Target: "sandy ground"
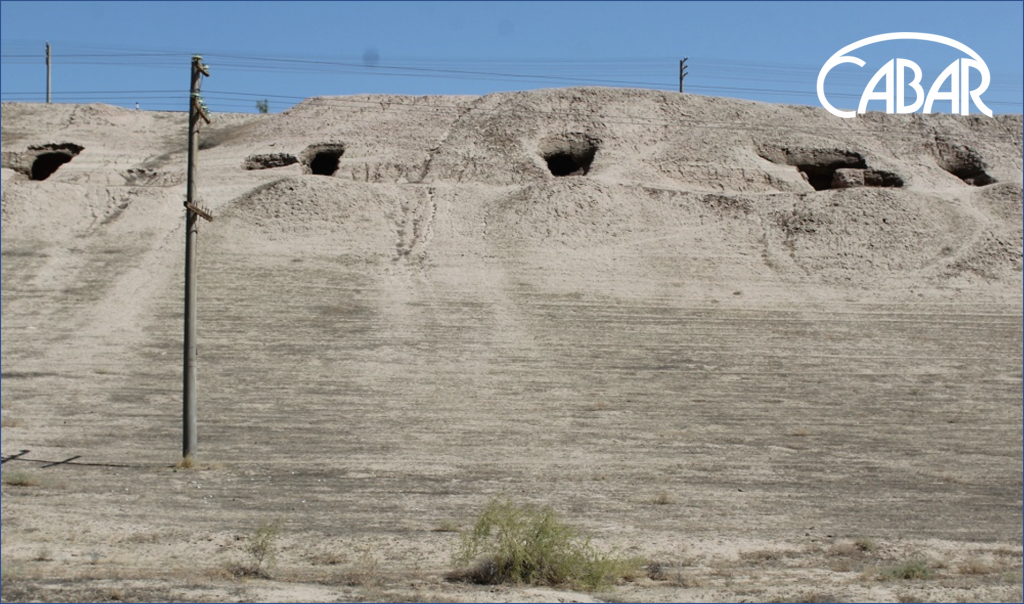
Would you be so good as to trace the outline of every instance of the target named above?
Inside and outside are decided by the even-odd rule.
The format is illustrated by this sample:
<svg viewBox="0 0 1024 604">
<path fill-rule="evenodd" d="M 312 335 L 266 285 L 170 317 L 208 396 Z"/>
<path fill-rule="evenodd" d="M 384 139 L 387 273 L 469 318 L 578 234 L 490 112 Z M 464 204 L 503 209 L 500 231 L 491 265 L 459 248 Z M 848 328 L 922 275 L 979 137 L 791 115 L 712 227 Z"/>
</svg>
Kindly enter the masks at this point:
<svg viewBox="0 0 1024 604">
<path fill-rule="evenodd" d="M 183 252 L 187 122 L 184 114 L 140 112 L 99 105 L 2 104 L 2 599 L 69 601 L 1022 601 L 1022 116 L 870 116 L 841 121 L 823 110 L 645 91 L 578 88 L 466 97 L 317 97 L 277 115 L 217 115 L 201 134 L 199 197 L 215 216 L 199 233 L 199 467 L 180 470 Z M 604 593 L 557 588 L 446 582 L 459 535 L 493 497 L 553 507 L 599 546 L 648 561 L 644 572 Z M 238 576 L 250 538 L 263 522 L 277 525 L 276 561 L 266 578 Z M 44 180 L 37 179 L 54 155 L 72 158 Z M 900 578 L 910 562 L 927 569 L 928 579 Z"/>
</svg>

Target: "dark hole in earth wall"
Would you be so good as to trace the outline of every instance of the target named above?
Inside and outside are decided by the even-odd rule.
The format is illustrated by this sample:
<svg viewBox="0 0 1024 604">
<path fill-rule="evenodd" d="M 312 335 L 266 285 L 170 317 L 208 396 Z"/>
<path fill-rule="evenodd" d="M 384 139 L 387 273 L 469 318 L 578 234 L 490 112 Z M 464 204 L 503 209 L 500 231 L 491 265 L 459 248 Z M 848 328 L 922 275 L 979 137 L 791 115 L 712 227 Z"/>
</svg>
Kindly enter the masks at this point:
<svg viewBox="0 0 1024 604">
<path fill-rule="evenodd" d="M 55 173 L 60 166 L 71 161 L 72 157 L 66 153 L 54 152 L 42 154 L 36 158 L 32 165 L 31 170 L 30 179 L 40 181 L 45 180 Z"/>
<path fill-rule="evenodd" d="M 28 168 L 27 173 L 31 180 L 42 181 L 47 179 L 51 176 L 63 165 L 75 158 L 85 148 L 73 143 L 60 143 L 56 144 L 48 144 L 30 147 L 26 159 L 32 158 L 31 164 Z"/>
<path fill-rule="evenodd" d="M 968 185 L 980 187 L 998 182 L 986 172 L 983 164 L 970 162 L 963 163 L 947 164 L 942 166 L 945 170 L 958 178 Z"/>
<path fill-rule="evenodd" d="M 998 182 L 986 172 L 987 166 L 978 152 L 968 146 L 956 143 L 944 138 L 936 138 L 936 148 L 938 155 L 937 162 L 941 168 L 958 178 L 968 185 L 981 187 Z"/>
<path fill-rule="evenodd" d="M 337 172 L 340 160 L 346 150 L 343 144 L 329 144 L 313 145 L 307 148 L 302 154 L 301 158 L 307 173 L 315 175 L 332 176 Z"/>
<path fill-rule="evenodd" d="M 870 169 L 865 160 L 859 153 L 838 149 L 816 149 L 777 147 L 762 147 L 759 154 L 762 158 L 777 164 L 793 166 L 803 175 L 814 190 L 821 191 L 836 188 L 865 187 L 902 187 L 905 183 L 900 176 L 891 172 Z"/>
<path fill-rule="evenodd" d="M 545 162 L 550 173 L 557 177 L 587 175 L 590 170 L 598 149 L 598 141 L 591 137 L 577 133 L 573 133 L 562 136 L 547 139 L 540 147 L 540 155 Z"/>
</svg>

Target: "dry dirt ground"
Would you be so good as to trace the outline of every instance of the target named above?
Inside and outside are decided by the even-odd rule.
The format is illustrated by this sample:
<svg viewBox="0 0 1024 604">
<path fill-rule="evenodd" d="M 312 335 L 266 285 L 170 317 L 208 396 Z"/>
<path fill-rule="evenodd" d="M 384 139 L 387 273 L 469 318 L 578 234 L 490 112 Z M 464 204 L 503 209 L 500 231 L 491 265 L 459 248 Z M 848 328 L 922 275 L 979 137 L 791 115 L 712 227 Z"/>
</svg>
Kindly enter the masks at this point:
<svg viewBox="0 0 1024 604">
<path fill-rule="evenodd" d="M 199 467 L 180 470 L 183 258 L 187 120 L 183 113 L 140 112 L 101 105 L 2 104 L 2 599 L 9 600 L 324 601 L 1022 601 L 1022 116 L 874 115 L 844 121 L 818 109 L 646 91 L 578 88 L 466 97 L 317 97 L 276 115 L 215 115 L 202 134 L 198 184 L 201 201 L 216 217 L 199 232 Z M 446 582 L 459 534 L 497 496 L 553 507 L 601 547 L 648 560 L 646 572 L 605 592 Z M 236 575 L 260 523 L 278 527 L 270 578 Z"/>
</svg>

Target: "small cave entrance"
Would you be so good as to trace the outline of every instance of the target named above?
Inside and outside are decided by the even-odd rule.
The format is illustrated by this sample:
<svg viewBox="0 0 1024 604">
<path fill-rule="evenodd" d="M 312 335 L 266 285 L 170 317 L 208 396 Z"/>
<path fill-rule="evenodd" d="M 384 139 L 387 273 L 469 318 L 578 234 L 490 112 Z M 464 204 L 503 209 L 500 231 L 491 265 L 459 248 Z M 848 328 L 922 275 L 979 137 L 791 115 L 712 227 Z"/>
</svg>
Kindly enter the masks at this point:
<svg viewBox="0 0 1024 604">
<path fill-rule="evenodd" d="M 29 150 L 34 156 L 27 172 L 31 180 L 40 181 L 46 180 L 51 176 L 63 165 L 69 162 L 85 148 L 72 143 L 59 143 L 30 147 Z"/>
<path fill-rule="evenodd" d="M 840 169 L 864 169 L 866 166 L 862 159 L 858 162 L 852 162 L 844 160 L 836 161 L 827 161 L 820 163 L 811 163 L 797 164 L 795 167 L 806 175 L 807 180 L 816 191 L 827 190 L 833 188 L 833 184 L 835 180 L 836 171 Z"/>
<path fill-rule="evenodd" d="M 815 191 L 857 187 L 879 187 L 898 188 L 904 185 L 903 179 L 895 173 L 879 170 L 870 169 L 865 160 L 859 153 L 845 150 L 831 149 L 762 148 L 759 154 L 762 158 L 777 164 L 793 166 L 803 175 Z"/>
<path fill-rule="evenodd" d="M 583 134 L 574 133 L 558 137 L 549 138 L 541 145 L 540 156 L 545 162 L 550 173 L 557 177 L 587 175 L 598 150 L 598 140 Z"/>
<path fill-rule="evenodd" d="M 998 182 L 993 178 L 982 167 L 968 166 L 961 165 L 945 169 L 968 185 L 980 187 Z"/>
<path fill-rule="evenodd" d="M 336 143 L 329 143 L 309 146 L 302 154 L 301 160 L 304 166 L 304 171 L 309 174 L 327 176 L 333 176 L 338 170 L 340 159 L 343 155 L 345 151 L 345 145 Z"/>
<path fill-rule="evenodd" d="M 973 149 L 964 145 L 952 143 L 944 139 L 938 139 L 936 143 L 938 154 L 938 165 L 943 169 L 961 180 L 968 185 L 980 187 L 998 182 L 986 172 L 987 166 L 978 153 Z"/>
</svg>

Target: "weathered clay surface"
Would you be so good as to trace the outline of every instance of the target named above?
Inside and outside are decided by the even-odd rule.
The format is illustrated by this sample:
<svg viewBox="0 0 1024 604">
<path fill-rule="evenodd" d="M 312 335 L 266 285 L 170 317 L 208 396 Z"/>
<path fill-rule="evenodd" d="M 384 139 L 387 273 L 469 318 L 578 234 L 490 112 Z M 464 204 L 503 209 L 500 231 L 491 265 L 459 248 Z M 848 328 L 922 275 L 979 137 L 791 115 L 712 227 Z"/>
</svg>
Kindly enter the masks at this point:
<svg viewBox="0 0 1024 604">
<path fill-rule="evenodd" d="M 26 454 L 3 464 L 3 599 L 329 601 L 345 600 L 588 601 L 594 596 L 512 586 L 489 588 L 443 582 L 458 535 L 493 496 L 552 506 L 601 545 L 656 562 L 657 572 L 615 588 L 618 600 L 1021 600 L 1022 116 L 869 115 L 846 122 L 818 109 L 646 91 L 585 88 L 460 97 L 355 96 L 311 99 L 279 115 L 216 115 L 201 136 L 198 195 L 215 216 L 199 233 L 199 469 L 174 471 L 180 451 L 186 116 L 94 105 L 2 105 L 2 455 Z M 238 580 L 227 571 L 245 558 L 245 538 L 262 522 L 281 522 L 275 580 Z M 70 143 L 82 150 L 43 181 L 31 180 L 24 163 L 44 146 Z M 922 559 L 934 573 L 925 581 L 884 580 L 887 567 Z M 36 484 L 15 486 L 18 471 Z"/>
</svg>

